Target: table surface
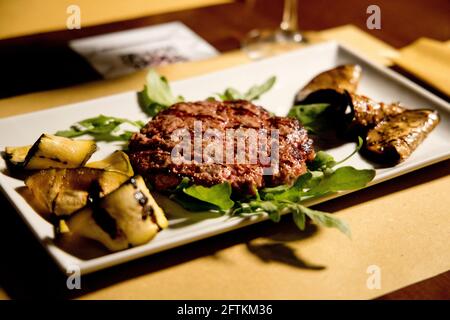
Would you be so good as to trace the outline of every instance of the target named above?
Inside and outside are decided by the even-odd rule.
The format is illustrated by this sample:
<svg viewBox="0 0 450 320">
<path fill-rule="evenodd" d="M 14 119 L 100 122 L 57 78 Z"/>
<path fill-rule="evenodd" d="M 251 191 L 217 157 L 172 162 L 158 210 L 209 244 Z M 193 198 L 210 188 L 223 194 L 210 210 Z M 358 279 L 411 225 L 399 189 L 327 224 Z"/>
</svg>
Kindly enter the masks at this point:
<svg viewBox="0 0 450 320">
<path fill-rule="evenodd" d="M 241 39 L 253 28 L 274 28 L 279 24 L 282 10 L 282 1 L 264 0 L 250 0 L 215 6 L 182 11 L 141 18 L 69 31 L 59 31 L 4 40 L 0 41 L 0 66 L 4 78 L 10 79 L 0 87 L 0 98 L 26 93 L 64 87 L 100 79 L 99 75 L 84 61 L 68 49 L 66 44 L 70 40 L 83 37 L 156 24 L 176 20 L 181 21 L 222 52 L 238 49 Z M 382 30 L 366 30 L 366 7 L 372 3 L 364 0 L 308 1 L 299 0 L 299 27 L 306 30 L 320 30 L 350 23 L 355 25 L 376 37 L 397 48 L 404 46 L 421 37 L 428 37 L 447 41 L 450 37 L 450 24 L 448 18 L 450 4 L 449 0 L 431 0 L 427 1 L 413 0 L 380 0 L 376 2 L 381 8 Z M 383 296 L 381 299 L 450 299 L 450 271 Z M 34 269 L 36 273 L 54 267 L 25 226 L 2 196 L 0 202 L 5 211 L 6 222 L 1 224 L 7 225 L 9 232 L 0 236 L 5 241 L 13 234 L 13 238 L 20 238 L 19 247 L 35 248 L 32 258 L 41 261 L 48 261 L 47 265 Z M 27 284 L 17 278 L 8 276 L 19 264 L 8 265 L 1 263 L 0 268 L 0 284 L 11 297 L 23 297 L 30 296 L 29 290 L 25 288 Z M 449 172 L 449 161 L 419 171 L 424 178 L 438 176 Z M 5 253 L 14 258 L 17 247 Z M 33 74 L 40 77 L 24 76 Z"/>
</svg>

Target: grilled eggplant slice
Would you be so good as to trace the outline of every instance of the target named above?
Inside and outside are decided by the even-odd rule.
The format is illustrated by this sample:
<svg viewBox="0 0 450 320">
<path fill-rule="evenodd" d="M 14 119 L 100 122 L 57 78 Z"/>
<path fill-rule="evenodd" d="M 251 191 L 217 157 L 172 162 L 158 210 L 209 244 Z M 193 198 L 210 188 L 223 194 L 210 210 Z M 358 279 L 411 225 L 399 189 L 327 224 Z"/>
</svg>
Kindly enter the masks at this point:
<svg viewBox="0 0 450 320">
<path fill-rule="evenodd" d="M 326 103 L 334 102 L 335 99 L 340 99 L 340 96 L 346 92 L 354 93 L 355 92 L 360 81 L 362 69 L 359 65 L 347 64 L 349 65 L 343 65 L 321 73 L 315 77 L 303 88 L 299 91 L 295 98 L 295 104 Z"/>
<path fill-rule="evenodd" d="M 344 130 L 349 135 L 357 136 L 358 135 L 365 135 L 371 129 L 388 117 L 394 116 L 405 111 L 406 109 L 397 103 L 388 104 L 380 102 L 376 102 L 365 96 L 352 93 L 346 93 L 347 99 L 345 106 L 340 108 L 341 114 L 337 117 L 345 127 Z M 342 113 L 345 109 L 346 111 Z"/>
<path fill-rule="evenodd" d="M 116 190 L 104 197 L 100 198 L 92 199 L 91 204 L 73 215 L 67 222 L 70 232 L 88 238 L 96 240 L 100 242 L 111 251 L 117 251 L 125 249 L 131 246 L 137 246 L 148 242 L 162 229 L 167 227 L 168 223 L 163 211 L 152 197 L 141 176 L 135 176 L 126 182 Z"/>
<path fill-rule="evenodd" d="M 24 162 L 24 168 L 30 170 L 35 170 L 53 168 L 75 168 L 83 166 L 86 162 L 96 150 L 96 145 L 94 141 L 88 140 L 76 140 L 47 134 L 43 134 L 32 146 L 26 156 Z"/>
<path fill-rule="evenodd" d="M 366 140 L 365 152 L 367 156 L 379 162 L 391 164 L 396 164 L 403 161 L 410 156 L 410 155 L 427 136 L 439 123 L 439 117 L 436 111 L 425 109 L 420 110 L 407 110 L 399 114 L 387 118 L 379 123 L 372 129 L 368 133 Z"/>
<path fill-rule="evenodd" d="M 388 103 L 377 102 L 365 96 L 356 94 L 355 92 L 361 76 L 361 68 L 356 65 L 344 65 L 322 73 L 311 80 L 295 97 L 295 104 L 307 108 L 309 104 L 324 103 L 329 105 L 321 116 L 328 120 L 327 125 L 341 138 L 354 140 L 357 136 L 366 137 L 365 145 L 361 151 L 370 158 L 378 162 L 395 164 L 405 160 L 437 125 L 439 121 L 439 117 L 436 111 L 430 110 L 410 110 L 397 103 Z"/>
<path fill-rule="evenodd" d="M 89 192 L 94 188 L 103 196 L 113 191 L 130 177 L 122 173 L 91 168 L 76 168 L 74 169 L 54 169 L 42 170 L 26 178 L 25 183 L 31 190 L 36 199 L 45 207 L 48 212 L 60 216 L 69 215 L 85 206 L 88 201 Z"/>
</svg>

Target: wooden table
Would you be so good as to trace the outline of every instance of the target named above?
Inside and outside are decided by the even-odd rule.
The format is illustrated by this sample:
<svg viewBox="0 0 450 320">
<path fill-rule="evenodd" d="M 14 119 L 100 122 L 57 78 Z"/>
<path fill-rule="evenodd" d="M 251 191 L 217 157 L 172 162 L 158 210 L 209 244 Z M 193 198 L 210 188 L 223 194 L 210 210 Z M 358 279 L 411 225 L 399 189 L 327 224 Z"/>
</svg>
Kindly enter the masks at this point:
<svg viewBox="0 0 450 320">
<path fill-rule="evenodd" d="M 229 4 L 183 11 L 142 18 L 70 31 L 60 31 L 17 38 L 0 41 L 0 68 L 3 78 L 9 80 L 0 87 L 0 98 L 36 91 L 59 88 L 100 79 L 99 75 L 84 61 L 68 49 L 66 45 L 69 40 L 83 37 L 156 24 L 175 20 L 182 21 L 219 50 L 224 52 L 239 48 L 240 40 L 253 28 L 273 28 L 278 25 L 282 10 L 282 1 L 264 0 L 256 1 L 239 1 Z M 377 0 L 382 12 L 382 30 L 366 30 L 366 8 L 373 2 L 364 0 L 308 1 L 299 0 L 299 23 L 301 28 L 307 30 L 319 30 L 350 23 L 355 25 L 395 47 L 402 47 L 422 36 L 430 37 L 440 40 L 448 40 L 450 36 L 450 25 L 448 19 L 450 4 L 447 0 L 431 0 L 427 1 L 413 0 Z M 13 240 L 16 246 L 7 246 L 4 255 L 11 258 L 15 262 L 0 265 L 0 284 L 11 297 L 31 297 L 42 293 L 42 287 L 51 288 L 45 295 L 57 296 L 62 289 L 55 285 L 56 279 L 41 274 L 50 273 L 55 267 L 49 260 L 18 216 L 4 198 L 0 197 L 5 219 L 1 224 L 8 226 L 6 233 L 0 235 L 2 243 Z M 402 289 L 384 296 L 380 299 L 450 299 L 450 271 L 433 278 Z M 426 181 L 449 173 L 449 161 L 419 171 L 418 175 Z M 16 255 L 23 250 L 30 254 L 25 257 Z M 28 280 L 32 278 L 34 288 L 30 288 Z M 39 266 L 33 266 L 33 261 L 39 261 Z M 26 274 L 26 276 L 10 276 L 15 274 Z"/>
</svg>

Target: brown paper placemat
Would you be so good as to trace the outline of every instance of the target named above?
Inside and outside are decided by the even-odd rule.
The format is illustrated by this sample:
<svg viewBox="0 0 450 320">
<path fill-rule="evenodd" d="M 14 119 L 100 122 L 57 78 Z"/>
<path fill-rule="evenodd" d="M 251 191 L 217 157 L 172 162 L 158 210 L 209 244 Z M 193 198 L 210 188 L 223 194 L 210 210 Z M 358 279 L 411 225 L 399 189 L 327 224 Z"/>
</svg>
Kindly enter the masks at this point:
<svg viewBox="0 0 450 320">
<path fill-rule="evenodd" d="M 450 186 L 449 165 L 448 161 L 321 205 L 320 209 L 334 213 L 349 222 L 354 236 L 351 241 L 335 230 L 320 229 L 302 234 L 297 231 L 288 217 L 284 217 L 280 224 L 265 223 L 204 241 L 160 255 L 146 257 L 131 264 L 120 265 L 111 272 L 94 274 L 89 278 L 96 290 L 85 294 L 81 298 L 110 299 L 204 299 L 249 298 L 257 299 L 346 298 L 363 299 L 372 298 L 450 270 L 450 220 L 448 215 L 450 204 L 448 193 Z M 65 89 L 0 100 L 0 116 L 22 113 L 123 91 L 142 88 L 144 73 L 138 73 L 127 77 Z M 163 67 L 159 70 L 173 80 L 224 68 L 249 61 L 242 53 L 234 52 L 210 60 Z M 376 265 L 381 272 L 381 289 L 367 289 L 368 267 Z"/>
<path fill-rule="evenodd" d="M 448 164 L 432 168 L 437 172 L 430 174 L 416 173 L 321 205 L 320 209 L 331 211 L 351 225 L 353 235 L 351 241 L 334 229 L 321 229 L 314 233 L 303 235 L 297 231 L 290 218 L 286 216 L 279 225 L 269 223 L 260 227 L 251 227 L 229 236 L 209 240 L 212 244 L 204 242 L 176 252 L 180 255 L 196 256 L 191 251 L 208 252 L 199 257 L 179 263 L 172 264 L 166 260 L 181 260 L 171 254 L 164 256 L 165 261 L 157 256 L 146 258 L 130 267 L 122 266 L 116 269 L 117 274 L 123 274 L 132 269 L 137 276 L 115 283 L 112 271 L 108 274 L 111 285 L 83 296 L 84 299 L 370 299 L 436 275 L 450 269 L 450 256 L 449 243 L 450 231 L 448 191 L 450 187 L 450 176 L 437 178 L 441 174 L 449 171 Z M 381 289 L 368 289 L 367 284 L 369 277 L 368 268 L 375 265 L 380 268 Z M 165 268 L 153 271 L 158 264 L 163 264 Z"/>
</svg>

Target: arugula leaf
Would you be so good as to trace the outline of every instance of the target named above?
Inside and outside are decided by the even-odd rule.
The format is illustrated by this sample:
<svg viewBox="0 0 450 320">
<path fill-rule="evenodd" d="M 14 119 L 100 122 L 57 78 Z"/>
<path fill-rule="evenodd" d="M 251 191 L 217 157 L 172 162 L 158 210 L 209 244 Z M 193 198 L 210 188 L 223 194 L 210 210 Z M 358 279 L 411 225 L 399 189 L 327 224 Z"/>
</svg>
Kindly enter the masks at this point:
<svg viewBox="0 0 450 320">
<path fill-rule="evenodd" d="M 177 193 L 171 194 L 169 198 L 173 200 L 182 206 L 184 209 L 195 212 L 201 212 L 206 211 L 217 210 L 216 206 L 206 202 L 202 201 L 199 200 L 189 196 L 181 192 Z"/>
<path fill-rule="evenodd" d="M 346 161 L 359 151 L 362 148 L 363 144 L 363 140 L 359 135 L 358 137 L 358 143 L 356 147 L 352 153 L 340 161 L 336 162 L 334 165 L 334 166 L 340 164 L 341 164 Z"/>
<path fill-rule="evenodd" d="M 299 177 L 296 181 L 293 186 L 284 192 L 276 194 L 273 195 L 273 199 L 278 200 L 286 200 L 294 202 L 299 202 L 304 189 L 307 187 L 313 176 L 311 172 L 307 172 Z"/>
<path fill-rule="evenodd" d="M 317 224 L 327 227 L 337 228 L 339 230 L 350 238 L 351 238 L 351 232 L 349 227 L 347 223 L 339 219 L 328 213 L 316 210 L 311 209 L 301 205 L 298 205 L 298 209 L 303 213 L 308 216 L 311 220 Z"/>
<path fill-rule="evenodd" d="M 326 169 L 335 167 L 335 166 L 343 163 L 346 161 L 359 151 L 363 145 L 363 139 L 360 137 L 358 137 L 358 143 L 353 152 L 349 155 L 343 159 L 337 162 L 334 159 L 334 157 L 327 153 L 323 151 L 318 151 L 313 161 L 309 164 L 308 165 L 308 169 L 313 170 L 322 170 L 320 171 L 326 170 Z"/>
<path fill-rule="evenodd" d="M 272 188 L 266 188 L 261 190 L 261 196 L 258 195 L 256 199 L 248 202 L 238 202 L 232 213 L 244 216 L 266 214 L 274 221 L 279 221 L 280 217 L 282 213 L 291 213 L 293 217 L 294 223 L 298 226 L 300 230 L 304 230 L 306 215 L 317 224 L 327 227 L 333 227 L 338 229 L 345 234 L 350 237 L 350 229 L 346 223 L 327 213 L 307 208 L 300 203 L 304 200 L 319 197 L 331 193 L 341 191 L 358 189 L 363 187 L 375 177 L 375 170 L 358 170 L 349 166 L 336 169 L 332 169 L 336 164 L 341 163 L 349 158 L 349 156 L 337 163 L 332 156 L 324 152 L 322 152 L 314 165 L 320 171 L 309 171 L 298 178 L 296 182 L 291 186 L 282 185 Z M 355 152 L 361 147 L 361 139 L 358 145 Z"/>
<path fill-rule="evenodd" d="M 322 170 L 327 168 L 331 168 L 335 166 L 336 162 L 334 159 L 334 157 L 327 153 L 323 151 L 318 151 L 315 156 L 314 160 L 309 164 L 308 165 L 308 169 L 313 170 Z"/>
<path fill-rule="evenodd" d="M 344 166 L 346 167 L 341 167 L 335 170 L 330 173 L 325 172 L 317 185 L 313 187 L 303 195 L 308 196 L 319 196 L 324 195 L 330 193 L 341 191 L 354 190 L 362 188 L 375 177 L 375 170 L 369 169 L 365 169 L 359 170 L 349 166 Z"/>
<path fill-rule="evenodd" d="M 176 103 L 184 100 L 185 99 L 181 96 L 176 97 L 172 92 L 169 84 L 166 78 L 158 74 L 154 69 L 150 69 L 147 75 L 145 84 L 143 90 L 137 93 L 138 101 L 143 111 L 148 115 L 152 117 L 167 108 Z M 273 76 L 260 85 L 252 86 L 247 92 L 243 93 L 232 87 L 227 88 L 223 93 L 215 94 L 222 100 L 237 100 L 242 99 L 251 101 L 258 99 L 261 95 L 270 90 L 276 81 L 276 77 Z M 208 97 L 207 100 L 215 100 L 215 97 Z"/>
<path fill-rule="evenodd" d="M 225 101 L 226 100 L 235 100 L 244 99 L 244 95 L 236 89 L 232 88 L 227 88 L 224 92 L 223 94 L 217 94 L 220 99 Z"/>
<path fill-rule="evenodd" d="M 97 141 L 128 141 L 131 137 L 131 135 L 136 131 L 121 130 L 121 124 L 128 124 L 140 129 L 145 125 L 142 121 L 132 121 L 127 119 L 101 115 L 98 116 L 80 121 L 72 125 L 69 130 L 56 131 L 56 135 L 71 138 L 86 135 L 90 135 Z"/>
<path fill-rule="evenodd" d="M 296 225 L 301 231 L 305 230 L 306 224 L 306 218 L 304 212 L 297 207 L 299 206 L 295 206 L 292 211 L 292 215 L 294 222 Z"/>
<path fill-rule="evenodd" d="M 325 112 L 330 105 L 325 103 L 317 103 L 319 104 L 297 105 L 292 107 L 287 116 L 298 119 L 306 129 L 310 132 L 315 133 L 326 130 L 330 127 L 330 119 L 327 117 Z"/>
<path fill-rule="evenodd" d="M 276 77 L 272 76 L 262 84 L 253 86 L 244 94 L 244 100 L 248 100 L 250 101 L 254 100 L 259 99 L 260 96 L 268 91 L 272 88 L 276 81 Z"/>
<path fill-rule="evenodd" d="M 250 88 L 247 92 L 243 93 L 236 89 L 231 87 L 227 88 L 223 93 L 218 93 L 217 96 L 222 100 L 239 100 L 241 99 L 250 101 L 259 99 L 263 94 L 267 92 L 272 88 L 276 81 L 276 77 L 274 75 L 268 79 L 261 85 L 255 85 Z"/>
<path fill-rule="evenodd" d="M 189 187 L 183 189 L 184 193 L 194 198 L 199 200 L 213 205 L 217 207 L 222 210 L 226 210 L 231 209 L 234 205 L 234 201 L 230 198 L 232 190 L 231 189 L 231 185 L 228 183 L 221 183 L 223 184 L 218 184 L 211 187 L 206 187 L 199 185 L 193 185 Z"/>
<path fill-rule="evenodd" d="M 298 203 L 287 201 L 267 201 L 263 200 L 259 201 L 254 200 L 248 203 L 238 203 L 239 207 L 232 211 L 234 215 L 248 216 L 255 215 L 267 214 L 270 219 L 275 222 L 279 222 L 282 213 L 291 213 L 294 221 L 298 228 L 303 231 L 305 229 L 306 221 L 306 215 L 315 223 L 322 226 L 336 228 L 349 237 L 351 237 L 350 229 L 347 223 L 337 218 L 330 214 L 320 211 L 308 208 Z"/>
<path fill-rule="evenodd" d="M 154 116 L 161 111 L 176 103 L 184 100 L 182 96 L 175 97 L 172 92 L 168 82 L 166 78 L 158 74 L 154 69 L 150 69 L 147 75 L 146 79 L 146 83 L 143 90 L 138 93 L 138 100 L 144 112 L 150 116 Z"/>
</svg>

